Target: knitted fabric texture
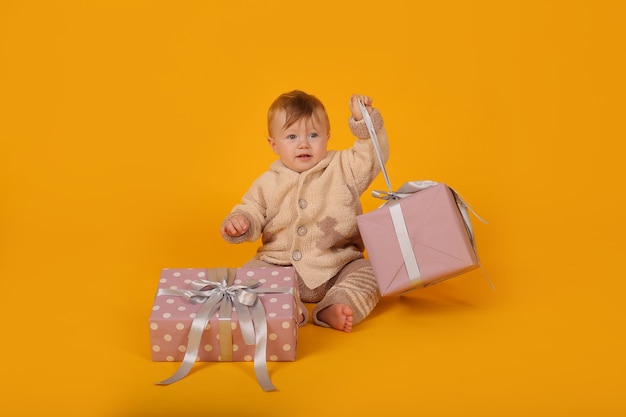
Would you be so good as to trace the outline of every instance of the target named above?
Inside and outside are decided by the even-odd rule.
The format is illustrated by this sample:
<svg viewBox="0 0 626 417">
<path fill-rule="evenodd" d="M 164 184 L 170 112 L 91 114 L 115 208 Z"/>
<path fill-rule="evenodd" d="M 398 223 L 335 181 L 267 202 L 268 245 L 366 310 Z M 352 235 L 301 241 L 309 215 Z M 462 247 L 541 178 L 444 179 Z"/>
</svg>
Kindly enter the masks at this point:
<svg viewBox="0 0 626 417">
<path fill-rule="evenodd" d="M 306 303 L 317 303 L 313 311 L 312 318 L 315 324 L 325 327 L 331 327 L 318 318 L 319 311 L 334 304 L 344 304 L 350 306 L 353 312 L 353 325 L 358 324 L 366 318 L 376 306 L 381 297 L 370 263 L 367 259 L 357 259 L 344 267 L 339 274 L 315 289 L 311 289 L 306 286 L 299 275 L 297 276 L 300 296 L 301 300 Z M 251 260 L 243 267 L 252 268 L 271 267 L 271 264 L 258 260 Z"/>
</svg>

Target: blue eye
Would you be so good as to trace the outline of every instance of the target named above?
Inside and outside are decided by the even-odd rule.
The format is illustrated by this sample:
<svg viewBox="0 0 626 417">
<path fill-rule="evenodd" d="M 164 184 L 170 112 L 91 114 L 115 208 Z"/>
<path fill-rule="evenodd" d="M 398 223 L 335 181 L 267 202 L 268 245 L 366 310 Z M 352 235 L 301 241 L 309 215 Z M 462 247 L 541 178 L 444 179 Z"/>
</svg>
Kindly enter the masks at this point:
<svg viewBox="0 0 626 417">
<path fill-rule="evenodd" d="M 319 135 L 316 133 L 312 133 L 308 136 L 312 138 L 317 138 Z"/>
<path fill-rule="evenodd" d="M 291 134 L 286 137 L 289 139 L 296 139 L 296 135 L 295 134 Z"/>
</svg>

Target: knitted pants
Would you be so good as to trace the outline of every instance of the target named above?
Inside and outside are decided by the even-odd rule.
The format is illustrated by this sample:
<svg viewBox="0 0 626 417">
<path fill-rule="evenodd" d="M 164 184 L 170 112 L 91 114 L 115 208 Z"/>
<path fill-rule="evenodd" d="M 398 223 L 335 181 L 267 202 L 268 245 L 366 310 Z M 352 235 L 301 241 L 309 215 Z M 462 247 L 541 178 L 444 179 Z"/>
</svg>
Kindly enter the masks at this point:
<svg viewBox="0 0 626 417">
<path fill-rule="evenodd" d="M 304 303 L 317 303 L 313 311 L 313 320 L 315 324 L 326 327 L 330 326 L 318 319 L 317 315 L 323 309 L 334 304 L 345 304 L 351 307 L 353 311 L 354 324 L 358 324 L 370 314 L 380 299 L 380 293 L 370 264 L 367 259 L 357 259 L 348 264 L 334 277 L 315 289 L 308 288 L 297 274 L 300 297 Z M 248 262 L 243 266 L 248 268 L 271 267 L 275 266 L 257 259 Z"/>
</svg>

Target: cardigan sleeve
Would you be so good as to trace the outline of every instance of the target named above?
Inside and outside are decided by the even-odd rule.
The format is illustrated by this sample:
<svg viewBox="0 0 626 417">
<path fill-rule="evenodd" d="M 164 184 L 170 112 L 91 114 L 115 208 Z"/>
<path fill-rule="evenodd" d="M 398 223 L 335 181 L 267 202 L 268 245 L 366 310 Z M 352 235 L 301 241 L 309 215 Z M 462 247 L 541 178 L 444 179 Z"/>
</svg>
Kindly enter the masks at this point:
<svg viewBox="0 0 626 417">
<path fill-rule="evenodd" d="M 353 178 L 359 192 L 360 193 L 364 192 L 381 170 L 369 133 L 364 120 L 356 121 L 351 117 L 349 120 L 349 125 L 352 132 L 358 139 L 345 155 L 352 172 Z M 382 156 L 383 162 L 387 162 L 389 155 L 389 144 L 386 130 L 383 123 L 383 118 L 376 108 L 370 115 L 377 135 L 379 148 Z"/>
<path fill-rule="evenodd" d="M 243 215 L 248 220 L 249 226 L 248 230 L 241 235 L 235 237 L 224 234 L 221 235 L 227 242 L 232 243 L 252 242 L 258 239 L 261 235 L 265 223 L 266 205 L 264 200 L 263 187 L 264 177 L 260 176 L 252 185 L 243 197 L 241 203 L 236 205 L 222 222 L 222 226 L 235 215 Z"/>
<path fill-rule="evenodd" d="M 249 226 L 248 230 L 241 235 L 237 236 L 232 236 L 222 233 L 223 239 L 230 243 L 242 243 L 248 241 L 253 241 L 257 239 L 260 235 L 260 229 L 255 224 L 254 220 L 244 211 L 237 211 L 236 207 L 224 220 L 222 223 L 222 227 L 227 222 L 234 216 L 239 214 L 245 216 L 248 221 L 250 226 Z"/>
<path fill-rule="evenodd" d="M 389 155 L 389 146 L 388 139 L 382 116 L 378 110 L 374 109 L 370 116 L 378 139 L 378 143 L 382 156 L 384 162 L 387 162 Z M 357 121 L 350 117 L 349 120 L 349 126 L 353 135 L 360 139 L 370 139 L 368 130 L 364 120 Z"/>
<path fill-rule="evenodd" d="M 353 117 L 349 117 L 349 126 L 353 135 L 360 139 L 365 139 L 369 138 L 369 132 L 366 125 L 364 120 L 356 121 Z M 374 128 L 377 133 L 382 128 L 384 124 L 382 116 L 377 109 L 373 109 L 373 111 L 370 115 Z"/>
</svg>

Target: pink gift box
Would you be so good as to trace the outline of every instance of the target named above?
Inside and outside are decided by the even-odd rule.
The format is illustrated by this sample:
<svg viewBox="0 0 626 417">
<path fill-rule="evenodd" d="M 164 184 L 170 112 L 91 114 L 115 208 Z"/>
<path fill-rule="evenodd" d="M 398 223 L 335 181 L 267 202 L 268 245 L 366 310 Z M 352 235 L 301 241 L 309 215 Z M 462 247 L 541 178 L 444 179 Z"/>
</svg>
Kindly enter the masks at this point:
<svg viewBox="0 0 626 417">
<path fill-rule="evenodd" d="M 444 184 L 440 183 L 396 200 L 392 200 L 378 209 L 357 217 L 359 229 L 379 286 L 381 296 L 396 295 L 419 288 L 426 287 L 479 267 L 477 256 L 468 229 L 456 201 L 453 191 Z M 413 256 L 419 273 L 410 276 L 409 270 L 416 271 L 407 266 L 400 241 L 408 241 L 403 250 L 411 251 L 407 255 Z M 398 226 L 397 216 L 401 216 L 403 227 Z M 396 220 L 392 219 L 392 215 L 396 215 Z M 403 232 L 408 235 L 403 238 Z"/>
<path fill-rule="evenodd" d="M 296 357 L 298 326 L 303 318 L 298 296 L 295 269 L 291 267 L 277 267 L 275 268 L 242 268 L 229 271 L 234 277 L 233 285 L 243 284 L 252 279 L 260 282 L 258 298 L 265 310 L 267 326 L 267 361 L 294 361 Z M 185 354 L 191 324 L 202 304 L 194 304 L 185 296 L 161 295 L 157 292 L 149 321 L 152 361 L 182 361 Z M 191 268 L 187 269 L 162 269 L 158 290 L 190 290 L 192 281 L 198 280 L 221 281 L 222 277 L 218 272 L 227 270 Z M 202 334 L 197 361 L 221 361 L 219 330 L 219 310 L 210 319 Z M 237 312 L 233 306 L 230 324 L 232 339 L 232 361 L 254 361 L 255 346 L 244 343 Z"/>
</svg>

